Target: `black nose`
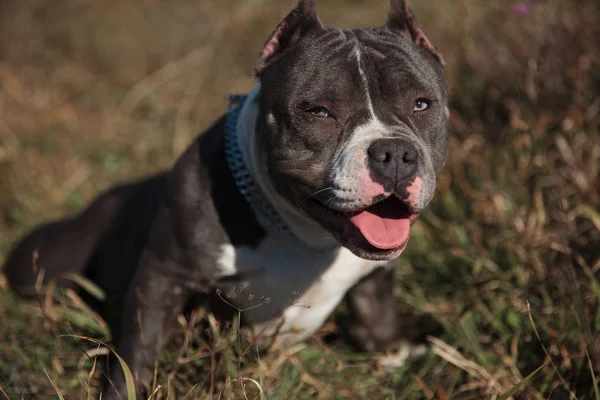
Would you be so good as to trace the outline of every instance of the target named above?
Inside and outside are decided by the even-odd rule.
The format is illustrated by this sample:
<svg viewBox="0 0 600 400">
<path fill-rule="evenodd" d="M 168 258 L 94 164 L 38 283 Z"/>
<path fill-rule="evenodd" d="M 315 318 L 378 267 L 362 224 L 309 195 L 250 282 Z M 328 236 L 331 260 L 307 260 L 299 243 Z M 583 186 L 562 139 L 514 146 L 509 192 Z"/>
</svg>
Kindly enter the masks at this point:
<svg viewBox="0 0 600 400">
<path fill-rule="evenodd" d="M 394 186 L 412 179 L 417 172 L 418 162 L 418 153 L 414 145 L 408 141 L 403 139 L 396 138 L 394 139 L 381 139 L 374 141 L 368 149 L 369 161 L 369 167 L 373 174 L 375 179 L 385 186 L 393 185 Z"/>
</svg>

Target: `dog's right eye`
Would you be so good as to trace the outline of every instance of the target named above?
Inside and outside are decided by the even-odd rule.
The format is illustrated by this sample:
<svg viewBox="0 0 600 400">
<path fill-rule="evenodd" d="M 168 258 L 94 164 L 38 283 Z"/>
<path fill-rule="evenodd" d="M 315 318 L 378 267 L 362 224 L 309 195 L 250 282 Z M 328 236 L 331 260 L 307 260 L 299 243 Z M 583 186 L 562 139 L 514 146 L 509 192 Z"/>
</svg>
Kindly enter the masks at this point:
<svg viewBox="0 0 600 400">
<path fill-rule="evenodd" d="M 418 112 L 426 110 L 430 105 L 430 101 L 420 98 L 415 101 L 415 104 L 413 110 L 414 112 Z"/>
<path fill-rule="evenodd" d="M 327 118 L 330 116 L 329 111 L 324 107 L 314 107 L 307 110 L 307 111 L 311 114 L 318 117 Z"/>
</svg>

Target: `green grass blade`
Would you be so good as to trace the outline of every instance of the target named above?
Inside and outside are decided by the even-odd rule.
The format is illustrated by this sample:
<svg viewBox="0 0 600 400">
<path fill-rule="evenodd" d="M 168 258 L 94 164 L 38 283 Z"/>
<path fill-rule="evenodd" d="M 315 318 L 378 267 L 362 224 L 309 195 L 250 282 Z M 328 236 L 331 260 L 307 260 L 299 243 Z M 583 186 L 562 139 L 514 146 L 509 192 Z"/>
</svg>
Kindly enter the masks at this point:
<svg viewBox="0 0 600 400">
<path fill-rule="evenodd" d="M 596 378 L 593 366 L 588 350 L 586 348 L 586 354 L 588 361 L 593 384 L 595 393 L 595 396 L 596 400 L 600 400 L 600 391 L 598 385 L 597 378 Z"/>
<path fill-rule="evenodd" d="M 541 370 L 549 363 L 547 362 L 543 364 L 518 383 L 518 384 L 508 391 L 500 396 L 497 400 L 506 400 L 512 396 L 518 391 L 528 382 Z"/>
<path fill-rule="evenodd" d="M 574 214 L 580 216 L 587 218 L 594 226 L 600 232 L 600 214 L 593 205 L 585 204 L 580 204 L 575 210 Z"/>
<path fill-rule="evenodd" d="M 64 274 L 64 278 L 72 281 L 76 283 L 87 292 L 91 295 L 97 299 L 101 301 L 105 299 L 105 294 L 101 288 L 91 281 L 79 275 L 71 273 Z"/>
<path fill-rule="evenodd" d="M 52 385 L 57 394 L 57 395 L 60 400 L 64 400 L 64 398 L 62 394 L 49 375 L 46 369 L 45 368 L 43 369 L 48 379 Z"/>
<path fill-rule="evenodd" d="M 84 336 L 74 335 L 65 335 L 67 336 L 85 340 L 108 347 L 111 351 L 117 358 L 122 368 L 123 372 L 125 376 L 127 391 L 127 400 L 136 400 L 135 385 L 132 373 L 125 361 L 121 357 L 120 355 L 109 346 L 103 342 L 99 340 L 92 338 Z"/>
<path fill-rule="evenodd" d="M 264 380 L 264 376 L 263 376 L 261 363 L 260 354 L 258 347 L 256 347 L 256 350 L 258 359 L 259 379 L 259 383 L 261 388 L 265 388 Z M 260 399 L 263 400 L 267 400 L 266 393 L 261 390 L 260 393 Z"/>
</svg>

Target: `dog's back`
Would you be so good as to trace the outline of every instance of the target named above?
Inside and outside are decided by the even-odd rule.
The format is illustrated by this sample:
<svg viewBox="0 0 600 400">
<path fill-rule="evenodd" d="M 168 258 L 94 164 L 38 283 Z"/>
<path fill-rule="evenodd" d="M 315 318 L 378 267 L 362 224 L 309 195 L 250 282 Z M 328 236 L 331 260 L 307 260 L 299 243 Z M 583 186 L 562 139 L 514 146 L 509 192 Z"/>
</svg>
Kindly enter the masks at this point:
<svg viewBox="0 0 600 400">
<path fill-rule="evenodd" d="M 136 257 L 145 243 L 144 236 L 136 233 L 148 231 L 158 204 L 160 193 L 164 185 L 164 175 L 158 175 L 142 181 L 113 188 L 97 198 L 79 215 L 51 222 L 37 228 L 25 237 L 8 256 L 3 271 L 11 287 L 19 294 L 26 297 L 35 295 L 35 286 L 55 280 L 66 286 L 70 284 L 62 279 L 66 273 L 72 273 L 89 276 L 104 289 L 112 289 L 104 284 L 108 281 L 101 278 L 116 273 L 129 275 L 134 271 L 124 271 L 126 264 L 124 257 Z M 127 250 L 117 255 L 117 250 Z M 102 263 L 102 271 L 96 268 Z"/>
</svg>

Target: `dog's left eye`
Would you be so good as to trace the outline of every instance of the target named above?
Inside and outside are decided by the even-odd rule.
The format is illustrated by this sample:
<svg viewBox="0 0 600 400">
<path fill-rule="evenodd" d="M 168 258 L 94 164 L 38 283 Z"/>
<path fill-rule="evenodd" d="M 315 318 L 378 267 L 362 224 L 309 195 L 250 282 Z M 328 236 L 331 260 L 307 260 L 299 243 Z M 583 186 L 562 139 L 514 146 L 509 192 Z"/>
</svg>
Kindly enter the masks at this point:
<svg viewBox="0 0 600 400">
<path fill-rule="evenodd" d="M 427 109 L 428 108 L 430 104 L 428 100 L 424 99 L 417 99 L 415 102 L 415 104 L 413 110 L 415 112 L 423 111 Z"/>
<path fill-rule="evenodd" d="M 313 107 L 313 108 L 306 110 L 310 113 L 315 116 L 324 118 L 328 118 L 330 115 L 328 110 L 324 107 Z"/>
</svg>

